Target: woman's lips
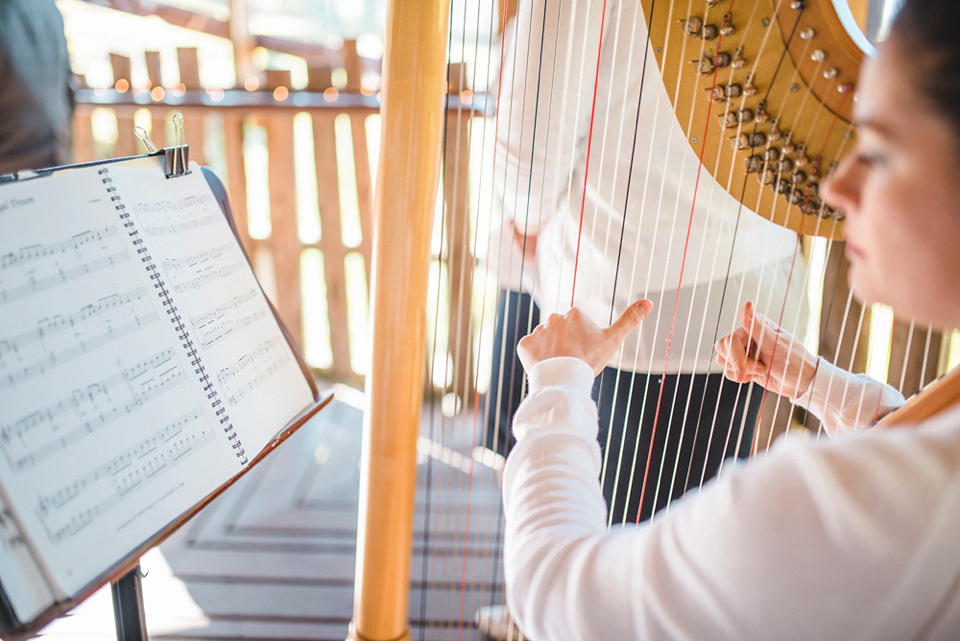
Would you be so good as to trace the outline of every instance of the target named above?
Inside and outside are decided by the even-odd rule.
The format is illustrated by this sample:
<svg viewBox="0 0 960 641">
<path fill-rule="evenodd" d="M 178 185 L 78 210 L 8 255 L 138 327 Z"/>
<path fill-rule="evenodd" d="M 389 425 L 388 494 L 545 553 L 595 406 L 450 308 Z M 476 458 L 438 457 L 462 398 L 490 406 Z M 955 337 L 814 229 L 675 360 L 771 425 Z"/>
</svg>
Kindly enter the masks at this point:
<svg viewBox="0 0 960 641">
<path fill-rule="evenodd" d="M 845 252 L 849 257 L 853 257 L 862 258 L 864 255 L 863 251 L 858 246 L 851 242 L 852 241 L 847 240 L 845 244 Z"/>
</svg>

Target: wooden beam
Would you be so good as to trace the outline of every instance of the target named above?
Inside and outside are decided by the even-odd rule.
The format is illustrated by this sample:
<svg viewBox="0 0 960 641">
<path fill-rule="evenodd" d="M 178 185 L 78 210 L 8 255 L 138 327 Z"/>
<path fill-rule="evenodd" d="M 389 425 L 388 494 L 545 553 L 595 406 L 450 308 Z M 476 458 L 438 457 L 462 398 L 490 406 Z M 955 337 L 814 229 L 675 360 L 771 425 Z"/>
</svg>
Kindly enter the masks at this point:
<svg viewBox="0 0 960 641">
<path fill-rule="evenodd" d="M 229 36 L 233 46 L 234 54 L 234 64 L 236 76 L 236 86 L 241 87 L 247 79 L 252 77 L 260 80 L 260 74 L 253 61 L 253 52 L 256 42 L 249 29 L 249 19 L 248 0 L 229 0 L 230 16 L 228 23 Z"/>
</svg>

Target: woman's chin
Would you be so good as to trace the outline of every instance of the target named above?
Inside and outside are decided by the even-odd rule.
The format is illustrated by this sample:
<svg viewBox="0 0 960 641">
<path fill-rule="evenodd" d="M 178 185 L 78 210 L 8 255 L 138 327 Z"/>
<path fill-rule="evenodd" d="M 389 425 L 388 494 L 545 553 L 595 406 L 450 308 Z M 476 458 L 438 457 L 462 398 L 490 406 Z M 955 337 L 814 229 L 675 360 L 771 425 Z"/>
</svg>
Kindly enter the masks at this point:
<svg viewBox="0 0 960 641">
<path fill-rule="evenodd" d="M 864 278 L 861 272 L 853 263 L 848 273 L 848 283 L 855 299 L 863 305 L 879 304 L 889 304 L 882 297 L 882 291 L 872 286 L 868 279 Z"/>
</svg>

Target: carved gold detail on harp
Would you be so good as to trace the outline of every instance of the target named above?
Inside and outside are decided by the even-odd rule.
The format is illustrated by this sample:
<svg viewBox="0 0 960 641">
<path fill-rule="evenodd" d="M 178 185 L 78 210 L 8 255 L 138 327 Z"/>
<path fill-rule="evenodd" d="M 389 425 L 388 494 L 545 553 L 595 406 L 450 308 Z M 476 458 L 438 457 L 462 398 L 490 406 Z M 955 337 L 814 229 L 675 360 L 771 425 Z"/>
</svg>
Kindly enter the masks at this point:
<svg viewBox="0 0 960 641">
<path fill-rule="evenodd" d="M 842 215 L 821 202 L 819 183 L 852 146 L 853 90 L 864 54 L 838 17 L 831 0 L 718 0 L 695 3 L 690 16 L 674 15 L 675 5 L 641 0 L 650 26 L 651 44 L 662 78 L 688 141 L 707 169 L 728 192 L 750 209 L 780 225 L 801 233 L 843 240 Z"/>
</svg>

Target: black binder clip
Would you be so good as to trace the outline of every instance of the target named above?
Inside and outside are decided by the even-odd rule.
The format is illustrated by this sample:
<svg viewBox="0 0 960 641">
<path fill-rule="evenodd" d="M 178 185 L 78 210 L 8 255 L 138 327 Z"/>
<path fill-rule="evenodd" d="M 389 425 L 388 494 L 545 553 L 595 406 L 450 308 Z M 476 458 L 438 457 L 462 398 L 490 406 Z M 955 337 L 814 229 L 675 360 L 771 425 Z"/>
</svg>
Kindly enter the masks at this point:
<svg viewBox="0 0 960 641">
<path fill-rule="evenodd" d="M 183 118 L 180 113 L 176 113 L 173 117 L 176 135 L 176 145 L 172 148 L 163 148 L 165 173 L 167 178 L 176 177 L 191 173 L 188 167 L 188 145 L 181 143 Z"/>
</svg>

